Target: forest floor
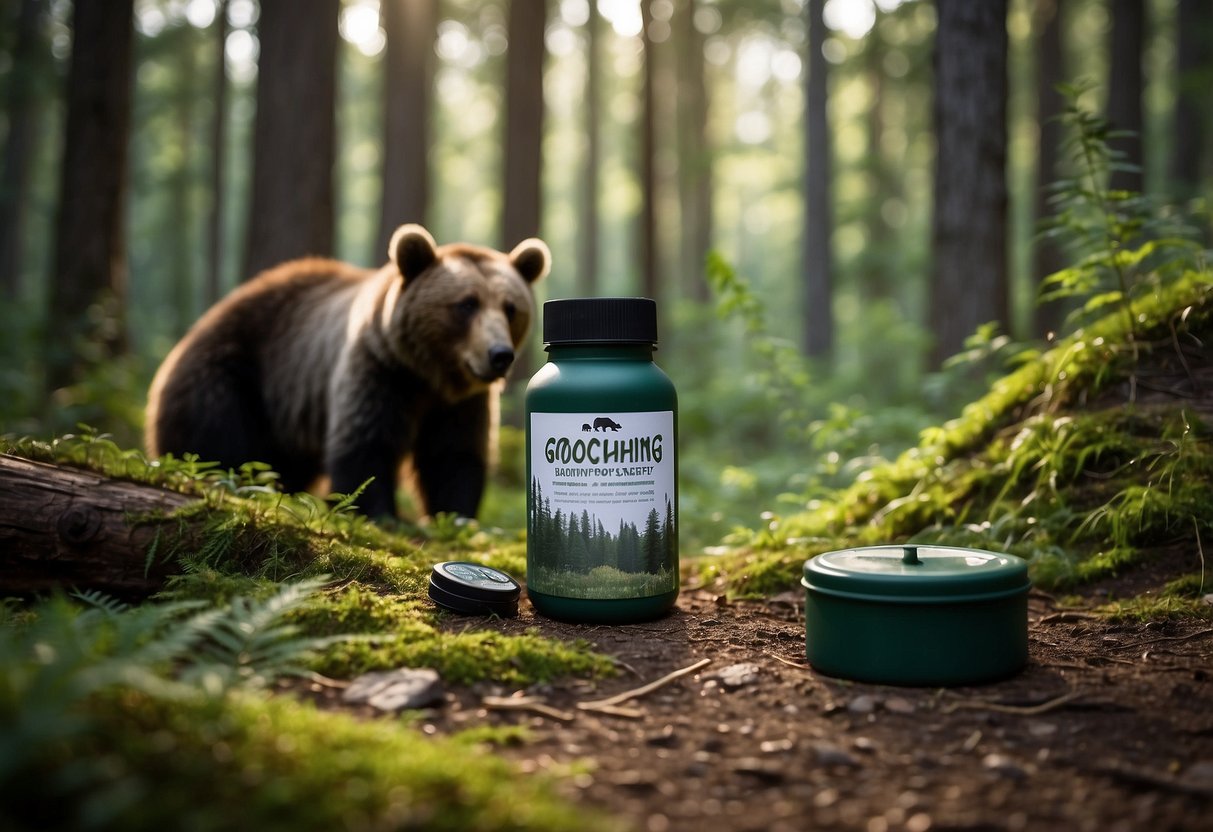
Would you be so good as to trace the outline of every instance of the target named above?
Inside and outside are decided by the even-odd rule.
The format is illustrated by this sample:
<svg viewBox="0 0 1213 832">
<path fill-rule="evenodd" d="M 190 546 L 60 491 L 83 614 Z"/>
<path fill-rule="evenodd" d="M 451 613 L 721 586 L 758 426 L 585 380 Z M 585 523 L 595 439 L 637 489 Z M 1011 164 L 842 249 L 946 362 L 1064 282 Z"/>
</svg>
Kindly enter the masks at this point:
<svg viewBox="0 0 1213 832">
<path fill-rule="evenodd" d="M 900 688 L 848 682 L 819 674 L 804 664 L 803 596 L 791 593 L 761 602 L 731 601 L 704 589 L 685 589 L 674 612 L 659 621 L 627 626 L 572 625 L 539 617 L 525 601 L 519 618 L 495 621 L 448 616 L 450 629 L 492 628 L 511 633 L 534 631 L 555 639 L 582 639 L 619 662 L 620 675 L 600 682 L 572 679 L 516 691 L 486 684 L 448 690 L 443 706 L 421 713 L 422 730 L 441 734 L 478 725 L 526 725 L 529 739 L 498 750 L 526 771 L 577 772 L 565 778 L 571 797 L 621 817 L 640 830 L 797 830 L 821 828 L 868 830 L 1213 830 L 1213 631 L 1208 621 L 1112 622 L 1033 590 L 1029 600 L 1030 661 L 1023 673 L 1001 683 L 948 689 Z M 711 663 L 623 705 L 637 713 L 626 717 L 578 710 L 575 705 L 641 686 L 706 658 Z M 527 696 L 562 712 L 565 718 L 485 707 L 485 696 Z M 1132 589 L 1139 575 L 1088 589 L 1092 602 Z M 326 707 L 341 707 L 337 692 L 316 687 L 307 695 Z M 727 682 L 716 675 L 734 665 L 753 665 Z"/>
</svg>

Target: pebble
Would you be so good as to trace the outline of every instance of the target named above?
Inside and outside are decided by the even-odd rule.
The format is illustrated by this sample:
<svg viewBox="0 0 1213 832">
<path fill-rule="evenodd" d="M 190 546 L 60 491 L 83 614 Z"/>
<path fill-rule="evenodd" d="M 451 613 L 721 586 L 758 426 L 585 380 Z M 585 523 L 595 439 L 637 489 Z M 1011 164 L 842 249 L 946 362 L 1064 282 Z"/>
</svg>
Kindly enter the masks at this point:
<svg viewBox="0 0 1213 832">
<path fill-rule="evenodd" d="M 1034 737 L 1042 738 L 1052 736 L 1057 733 L 1058 727 L 1055 723 L 1039 721 L 1032 721 L 1028 723 L 1028 731 Z"/>
<path fill-rule="evenodd" d="M 874 713 L 877 703 L 873 697 L 868 695 L 859 695 L 850 700 L 847 705 L 847 710 L 853 713 L 864 714 Z"/>
<path fill-rule="evenodd" d="M 441 702 L 443 698 L 443 688 L 440 676 L 435 670 L 428 668 L 400 668 L 392 671 L 367 673 L 355 678 L 342 694 L 342 700 L 349 704 L 365 704 L 382 711 L 393 711 L 422 708 Z"/>
<path fill-rule="evenodd" d="M 784 774 L 781 766 L 768 763 L 756 758 L 744 758 L 737 761 L 732 768 L 735 773 L 746 774 L 769 783 L 781 783 L 784 779 Z"/>
<path fill-rule="evenodd" d="M 989 753 L 982 760 L 983 767 L 1009 779 L 1020 780 L 1027 778 L 1026 770 L 1009 757 L 995 753 Z"/>
<path fill-rule="evenodd" d="M 1192 783 L 1207 787 L 1213 788 L 1213 760 L 1204 760 L 1195 763 L 1188 767 L 1184 773 L 1184 779 Z"/>
<path fill-rule="evenodd" d="M 817 762 L 823 766 L 836 766 L 859 767 L 860 763 L 857 758 L 845 750 L 827 743 L 818 743 L 813 746 L 813 751 Z"/>
<path fill-rule="evenodd" d="M 748 663 L 740 663 L 726 667 L 715 673 L 710 677 L 716 679 L 726 688 L 735 689 L 755 683 L 759 678 L 759 668 L 756 664 Z"/>
<path fill-rule="evenodd" d="M 789 738 L 765 741 L 760 744 L 760 750 L 765 754 L 779 753 L 792 750 L 795 744 L 793 740 Z"/>
<path fill-rule="evenodd" d="M 666 724 L 661 731 L 646 738 L 646 742 L 649 746 L 670 748 L 677 744 L 677 738 L 672 724 Z"/>
<path fill-rule="evenodd" d="M 884 701 L 883 705 L 886 710 L 893 713 L 902 714 L 913 714 L 916 710 L 916 706 L 911 702 L 904 698 L 895 696 L 889 698 Z"/>
</svg>

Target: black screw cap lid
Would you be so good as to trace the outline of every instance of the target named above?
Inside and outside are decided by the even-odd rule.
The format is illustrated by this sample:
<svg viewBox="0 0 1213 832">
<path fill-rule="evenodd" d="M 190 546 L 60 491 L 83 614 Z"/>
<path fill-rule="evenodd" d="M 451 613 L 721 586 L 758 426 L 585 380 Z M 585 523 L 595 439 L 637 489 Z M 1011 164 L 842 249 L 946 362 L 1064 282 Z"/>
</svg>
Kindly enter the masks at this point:
<svg viewBox="0 0 1213 832">
<path fill-rule="evenodd" d="M 521 586 L 506 573 L 479 564 L 463 562 L 442 562 L 432 568 L 428 593 L 430 598 L 439 605 L 459 613 L 471 615 L 488 615 L 493 614 L 504 617 L 517 615 Z"/>
<path fill-rule="evenodd" d="M 580 298 L 549 300 L 543 305 L 543 341 L 548 344 L 605 343 L 653 344 L 657 342 L 657 318 L 655 301 L 649 298 L 633 297 L 610 297 L 606 298 Z"/>
</svg>

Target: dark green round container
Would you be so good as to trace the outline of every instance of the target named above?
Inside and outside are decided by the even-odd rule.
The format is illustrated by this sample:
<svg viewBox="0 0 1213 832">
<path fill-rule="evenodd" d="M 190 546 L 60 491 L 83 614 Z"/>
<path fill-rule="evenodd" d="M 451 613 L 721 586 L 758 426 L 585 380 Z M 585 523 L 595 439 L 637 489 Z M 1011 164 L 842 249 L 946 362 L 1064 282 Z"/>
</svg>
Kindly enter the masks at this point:
<svg viewBox="0 0 1213 832">
<path fill-rule="evenodd" d="M 811 666 L 825 674 L 859 681 L 908 686 L 943 686 L 982 683 L 1008 677 L 1020 671 L 1027 662 L 1027 596 L 1030 584 L 1026 562 L 1014 556 L 973 549 L 941 546 L 892 545 L 855 548 L 822 554 L 805 562 L 802 584 L 806 590 L 806 655 Z"/>
<path fill-rule="evenodd" d="M 549 617 L 576 622 L 625 623 L 650 620 L 668 612 L 678 596 L 677 394 L 673 382 L 653 361 L 657 338 L 656 303 L 647 298 L 580 298 L 547 301 L 543 308 L 543 336 L 549 360 L 530 380 L 525 396 L 528 498 L 527 595 L 537 611 Z M 567 521 L 574 514 L 582 541 L 574 546 Z M 660 540 L 660 548 L 644 549 L 648 540 Z M 651 526 L 651 511 L 657 514 L 657 534 Z M 589 518 L 592 534 L 581 528 Z"/>
</svg>

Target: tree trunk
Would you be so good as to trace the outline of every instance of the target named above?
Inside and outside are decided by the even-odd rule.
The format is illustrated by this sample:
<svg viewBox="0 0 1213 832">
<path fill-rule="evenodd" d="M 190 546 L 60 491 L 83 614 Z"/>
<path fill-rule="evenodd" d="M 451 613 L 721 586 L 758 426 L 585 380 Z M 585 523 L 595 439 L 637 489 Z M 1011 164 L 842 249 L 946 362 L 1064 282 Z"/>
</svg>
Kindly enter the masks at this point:
<svg viewBox="0 0 1213 832">
<path fill-rule="evenodd" d="M 178 149 L 180 162 L 171 179 L 171 211 L 172 221 L 169 233 L 172 243 L 172 268 L 169 277 L 173 313 L 175 317 L 174 336 L 181 336 L 194 320 L 195 253 L 192 246 L 194 222 L 192 206 L 192 193 L 194 181 L 193 162 L 193 137 L 196 101 L 198 96 L 195 81 L 197 70 L 195 29 L 191 26 L 182 26 L 171 34 L 179 43 L 178 55 L 180 75 L 174 101 L 177 118 Z"/>
<path fill-rule="evenodd" d="M 933 269 L 930 291 L 929 323 L 935 339 L 931 362 L 936 366 L 963 348 L 965 340 L 981 324 L 993 321 L 1005 328 L 1008 318 L 1006 142 L 1007 58 L 1006 0 L 936 0 L 938 24 L 934 51 L 935 93 L 933 113 L 936 147 L 932 241 Z"/>
<path fill-rule="evenodd" d="M 599 278 L 599 179 L 601 164 L 601 89 L 602 59 L 601 19 L 596 2 L 590 2 L 586 30 L 586 85 L 584 101 L 584 125 L 586 140 L 581 189 L 581 209 L 578 227 L 578 269 L 575 284 L 581 296 L 591 297 L 598 294 Z"/>
<path fill-rule="evenodd" d="M 678 179 L 681 222 L 681 238 L 682 290 L 685 296 L 704 303 L 711 297 L 705 276 L 705 263 L 710 246 L 713 220 L 712 179 L 712 162 L 707 133 L 709 100 L 705 76 L 704 39 L 694 24 L 694 17 L 700 0 L 683 0 L 676 12 L 679 35 L 677 90 Z"/>
<path fill-rule="evenodd" d="M 658 266 L 658 235 L 656 211 L 656 98 L 655 94 L 656 78 L 655 49 L 650 35 L 652 23 L 651 0 L 640 0 L 642 19 L 641 35 L 643 59 L 639 154 L 639 169 L 641 196 L 641 212 L 638 220 L 640 245 L 639 262 L 642 295 L 659 302 L 660 309 Z"/>
<path fill-rule="evenodd" d="M 544 113 L 543 71 L 545 51 L 546 0 L 510 0 L 508 26 L 508 49 L 506 57 L 504 184 L 501 229 L 503 250 L 508 251 L 524 239 L 540 234 L 542 182 L 542 145 Z M 532 346 L 529 342 L 520 350 L 511 374 L 515 379 L 525 379 L 532 375 L 534 363 Z"/>
<path fill-rule="evenodd" d="M 260 43 L 251 202 L 245 268 L 246 278 L 282 261 L 306 255 L 329 256 L 333 249 L 336 67 L 340 0 L 262 0 L 258 31 Z"/>
<path fill-rule="evenodd" d="M 808 55 L 805 92 L 806 131 L 804 165 L 805 196 L 803 246 L 804 290 L 804 352 L 812 358 L 825 359 L 831 355 L 834 341 L 832 308 L 832 258 L 830 241 L 833 227 L 831 200 L 831 153 L 827 107 L 828 68 L 822 50 L 827 35 L 823 20 L 824 0 L 808 0 Z"/>
<path fill-rule="evenodd" d="M 886 73 L 884 59 L 888 53 L 881 35 L 880 20 L 885 13 L 877 9 L 875 24 L 864 40 L 863 51 L 864 73 L 872 91 L 867 113 L 867 156 L 863 166 L 867 183 L 865 206 L 867 233 L 867 243 L 857 276 L 860 297 L 865 300 L 889 299 L 893 294 L 895 276 L 888 267 L 888 253 L 892 247 L 890 227 L 884 215 L 883 207 L 886 201 L 898 196 L 900 183 L 890 173 L 883 146 L 885 130 L 884 113 L 884 98 L 886 94 Z"/>
<path fill-rule="evenodd" d="M 435 0 L 384 0 L 381 15 L 386 36 L 384 98 L 383 191 L 379 233 L 372 263 L 385 260 L 391 235 L 402 222 L 425 224 L 428 216 L 429 180 L 430 116 L 435 62 L 434 44 L 437 37 L 437 10 Z"/>
<path fill-rule="evenodd" d="M 1179 0 L 1177 21 L 1176 88 L 1177 98 L 1174 116 L 1174 141 L 1170 172 L 1172 182 L 1171 193 L 1179 199 L 1190 199 L 1206 192 L 1204 179 L 1209 175 L 1208 83 L 1213 65 L 1213 3 L 1208 0 Z"/>
<path fill-rule="evenodd" d="M 182 534 L 180 525 L 137 519 L 179 508 L 198 499 L 152 486 L 110 479 L 95 473 L 0 455 L 0 594 L 32 594 L 73 587 L 96 589 L 119 596 L 146 595 L 158 589 L 175 567 L 163 558 L 148 557 L 156 550 L 167 551 L 165 535 Z"/>
<path fill-rule="evenodd" d="M 1050 215 L 1049 186 L 1060 178 L 1059 163 L 1063 139 L 1061 126 L 1057 119 L 1065 107 L 1065 99 L 1055 86 L 1065 80 L 1061 31 L 1062 0 L 1037 0 L 1035 11 L 1037 82 L 1036 86 L 1037 120 L 1039 135 L 1036 176 L 1035 215 L 1038 225 Z M 1051 239 L 1038 235 L 1033 246 L 1033 269 L 1037 287 L 1046 278 L 1063 268 L 1065 261 L 1059 245 Z M 1060 333 L 1064 321 L 1066 306 L 1061 299 L 1038 303 L 1034 306 L 1034 332 L 1039 337 L 1046 337 L 1051 333 Z"/>
<path fill-rule="evenodd" d="M 83 363 L 80 350 L 85 340 L 100 344 L 107 355 L 119 354 L 126 346 L 124 319 L 127 266 L 124 235 L 126 181 L 132 97 L 133 0 L 77 0 L 74 5 L 72 54 L 67 87 L 67 113 L 59 201 L 56 223 L 56 247 L 50 288 L 46 350 L 48 390 L 56 390 L 77 380 Z M 111 304 L 101 316 L 90 316 L 90 308 L 99 303 Z"/>
<path fill-rule="evenodd" d="M 215 26 L 215 66 L 213 80 L 213 106 L 211 128 L 211 189 L 208 219 L 208 261 L 204 287 L 204 306 L 209 307 L 219 300 L 222 293 L 222 275 L 225 251 L 224 230 L 225 213 L 224 209 L 226 152 L 228 80 L 226 70 L 226 42 L 230 29 L 228 19 L 229 0 L 220 0 L 216 13 Z"/>
<path fill-rule="evenodd" d="M 38 108 L 36 75 L 45 49 L 40 32 L 47 3 L 43 0 L 22 0 L 16 20 L 16 35 L 11 54 L 6 109 L 8 128 L 0 171 L 0 301 L 15 302 L 22 293 L 24 219 L 37 123 Z"/>
<path fill-rule="evenodd" d="M 1109 148 L 1122 155 L 1116 162 L 1108 184 L 1111 190 L 1143 191 L 1142 162 L 1142 147 L 1143 119 L 1142 115 L 1143 81 L 1142 61 L 1144 46 L 1145 0 L 1112 0 L 1109 7 L 1112 18 L 1108 88 L 1107 119 L 1113 131 L 1125 131 L 1130 134 L 1109 139 Z"/>
</svg>

